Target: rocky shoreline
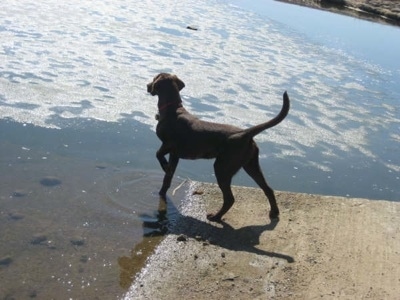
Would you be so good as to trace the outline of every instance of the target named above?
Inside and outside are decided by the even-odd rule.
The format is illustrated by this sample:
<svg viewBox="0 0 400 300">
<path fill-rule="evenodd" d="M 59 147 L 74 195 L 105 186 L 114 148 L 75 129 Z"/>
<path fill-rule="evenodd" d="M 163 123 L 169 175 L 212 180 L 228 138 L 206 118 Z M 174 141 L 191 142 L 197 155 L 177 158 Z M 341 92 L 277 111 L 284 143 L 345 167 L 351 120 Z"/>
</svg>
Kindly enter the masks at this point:
<svg viewBox="0 0 400 300">
<path fill-rule="evenodd" d="M 320 9 L 351 16 L 358 18 L 381 23 L 400 26 L 400 1 L 382 0 L 277 0 L 277 1 L 289 3 Z"/>
</svg>

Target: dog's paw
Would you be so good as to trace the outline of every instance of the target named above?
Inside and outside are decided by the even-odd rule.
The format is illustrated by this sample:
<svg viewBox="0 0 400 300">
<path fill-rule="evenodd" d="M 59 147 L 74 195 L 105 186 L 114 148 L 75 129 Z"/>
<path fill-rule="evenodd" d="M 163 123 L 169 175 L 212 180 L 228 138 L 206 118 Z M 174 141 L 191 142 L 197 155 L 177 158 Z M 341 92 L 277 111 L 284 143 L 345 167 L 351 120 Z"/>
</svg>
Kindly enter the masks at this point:
<svg viewBox="0 0 400 300">
<path fill-rule="evenodd" d="M 221 217 L 215 214 L 209 213 L 208 215 L 207 213 L 207 218 L 209 221 L 221 223 L 222 221 Z"/>
</svg>

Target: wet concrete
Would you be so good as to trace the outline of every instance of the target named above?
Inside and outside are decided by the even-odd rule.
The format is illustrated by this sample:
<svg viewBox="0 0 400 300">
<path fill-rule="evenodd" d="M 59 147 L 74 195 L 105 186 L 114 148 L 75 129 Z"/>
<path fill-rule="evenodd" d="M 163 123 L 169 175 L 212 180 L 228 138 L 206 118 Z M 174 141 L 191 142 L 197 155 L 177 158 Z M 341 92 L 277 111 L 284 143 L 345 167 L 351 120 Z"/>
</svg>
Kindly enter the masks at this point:
<svg viewBox="0 0 400 300">
<path fill-rule="evenodd" d="M 282 215 L 278 222 L 271 222 L 268 218 L 269 207 L 260 189 L 240 187 L 234 187 L 235 205 L 226 215 L 222 224 L 211 223 L 206 220 L 206 211 L 214 211 L 221 203 L 221 193 L 215 184 L 193 183 L 189 189 L 190 195 L 181 208 L 181 216 L 170 234 L 160 244 L 153 255 L 148 259 L 146 267 L 138 274 L 125 299 L 232 299 L 359 299 L 363 298 L 384 299 L 395 299 L 400 293 L 400 202 L 395 202 L 280 192 L 276 192 Z"/>
</svg>

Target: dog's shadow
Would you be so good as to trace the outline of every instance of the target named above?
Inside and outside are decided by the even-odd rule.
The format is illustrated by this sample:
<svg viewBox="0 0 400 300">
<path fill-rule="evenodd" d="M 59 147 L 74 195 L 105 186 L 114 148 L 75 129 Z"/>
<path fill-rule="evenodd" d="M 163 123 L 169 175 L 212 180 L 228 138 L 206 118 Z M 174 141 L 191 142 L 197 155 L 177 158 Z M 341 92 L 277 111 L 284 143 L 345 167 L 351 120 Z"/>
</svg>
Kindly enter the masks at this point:
<svg viewBox="0 0 400 300">
<path fill-rule="evenodd" d="M 160 207 L 163 207 L 162 203 L 168 203 L 167 208 L 176 210 L 178 216 L 175 223 L 170 228 L 169 233 L 177 235 L 181 235 L 198 240 L 204 241 L 217 246 L 230 250 L 237 251 L 241 251 L 283 259 L 290 263 L 294 262 L 294 258 L 288 255 L 260 249 L 256 247 L 260 242 L 260 236 L 266 231 L 273 231 L 279 222 L 279 219 L 273 220 L 268 224 L 264 225 L 253 225 L 244 227 L 237 229 L 234 228 L 226 222 L 216 223 L 205 221 L 189 216 L 181 214 L 169 199 L 160 198 Z"/>
<path fill-rule="evenodd" d="M 248 226 L 237 229 L 235 229 L 226 222 L 221 222 L 222 227 L 218 227 L 210 223 L 205 222 L 189 216 L 181 216 L 179 223 L 183 222 L 184 226 L 177 226 L 170 232 L 173 234 L 182 235 L 199 240 L 203 240 L 212 244 L 229 250 L 238 251 L 243 251 L 261 255 L 283 259 L 290 263 L 294 262 L 293 257 L 284 254 L 263 250 L 256 247 L 259 243 L 260 237 L 263 232 L 275 230 L 274 229 L 280 220 L 274 220 L 266 225 L 258 225 Z"/>
<path fill-rule="evenodd" d="M 241 251 L 282 259 L 290 263 L 295 262 L 292 257 L 284 254 L 263 250 L 256 247 L 259 243 L 261 234 L 265 232 L 274 230 L 280 220 L 271 221 L 271 223 L 264 225 L 260 225 L 248 226 L 237 229 L 235 229 L 226 222 L 216 223 L 201 220 L 194 217 L 181 214 L 170 199 L 160 198 L 158 210 L 156 211 L 154 216 L 142 215 L 143 237 L 142 241 L 136 244 L 129 256 L 124 256 L 118 257 L 118 264 L 120 267 L 120 286 L 125 289 L 129 288 L 136 275 L 145 264 L 147 256 L 142 254 L 150 254 L 161 240 L 166 234 L 172 234 L 178 236 L 183 236 L 184 240 L 190 238 L 195 239 L 200 242 L 212 244 L 228 250 Z"/>
</svg>

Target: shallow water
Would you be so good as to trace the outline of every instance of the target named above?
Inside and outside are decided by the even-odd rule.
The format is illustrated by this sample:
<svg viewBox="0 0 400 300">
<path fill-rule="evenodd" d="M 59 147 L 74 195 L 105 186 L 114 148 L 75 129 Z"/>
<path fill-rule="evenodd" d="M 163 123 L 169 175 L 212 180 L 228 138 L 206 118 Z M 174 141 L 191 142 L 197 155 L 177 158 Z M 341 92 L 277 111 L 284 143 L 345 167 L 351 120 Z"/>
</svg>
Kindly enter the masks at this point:
<svg viewBox="0 0 400 300">
<path fill-rule="evenodd" d="M 204 2 L 144 1 L 133 4 L 122 0 L 98 3 L 79 1 L 58 2 L 53 0 L 34 2 L 25 0 L 3 5 L 0 11 L 0 138 L 0 281 L 0 297 L 27 298 L 33 296 L 49 298 L 64 294 L 66 298 L 109 298 L 123 293 L 129 283 L 129 275 L 139 256 L 150 242 L 144 235 L 158 235 L 167 221 L 158 211 L 159 201 L 157 192 L 163 176 L 153 154 L 160 145 L 154 132 L 156 107 L 156 99 L 146 94 L 146 83 L 160 71 L 177 73 L 187 83 L 182 95 L 187 109 L 207 120 L 231 123 L 243 127 L 265 121 L 275 115 L 280 109 L 283 91 L 287 90 L 292 101 L 290 114 L 283 123 L 257 137 L 262 167 L 272 187 L 282 190 L 399 201 L 400 161 L 399 156 L 400 128 L 399 110 L 400 88 L 400 28 L 372 23 L 287 4 L 270 1 L 208 1 Z M 178 168 L 174 188 L 188 177 L 194 180 L 214 182 L 212 161 L 182 161 Z M 176 208 L 185 196 L 182 188 L 171 199 L 168 218 L 173 220 L 177 214 Z M 233 184 L 255 185 L 245 174 L 239 172 Z M 197 31 L 186 30 L 187 25 L 198 27 Z M 49 176 L 53 185 L 41 181 Z"/>
<path fill-rule="evenodd" d="M 2 146 L 0 150 L 1 160 L 0 209 L 0 294 L 2 298 L 23 299 L 33 297 L 44 299 L 97 299 L 109 299 L 122 294 L 129 286 L 136 271 L 143 267 L 147 255 L 177 216 L 177 207 L 184 196 L 184 188 L 178 191 L 165 208 L 156 193 L 157 184 L 162 180 L 161 173 L 142 168 L 139 159 L 146 151 L 146 146 L 135 145 L 117 123 L 111 124 L 99 121 L 80 121 L 78 128 L 54 129 L 0 120 Z M 151 131 L 138 122 L 127 126 L 130 135 L 133 130 Z M 174 187 L 184 180 L 178 177 L 174 181 Z M 118 132 L 118 138 L 112 138 L 113 134 Z M 134 167 L 130 166 L 132 156 L 133 160 Z M 121 158 L 127 158 L 121 163 Z M 146 159 L 140 161 L 145 164 Z"/>
</svg>

